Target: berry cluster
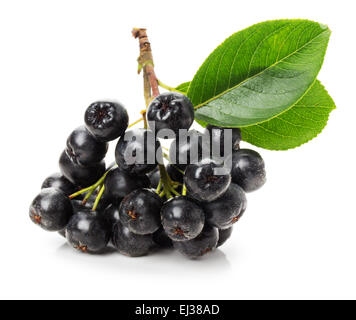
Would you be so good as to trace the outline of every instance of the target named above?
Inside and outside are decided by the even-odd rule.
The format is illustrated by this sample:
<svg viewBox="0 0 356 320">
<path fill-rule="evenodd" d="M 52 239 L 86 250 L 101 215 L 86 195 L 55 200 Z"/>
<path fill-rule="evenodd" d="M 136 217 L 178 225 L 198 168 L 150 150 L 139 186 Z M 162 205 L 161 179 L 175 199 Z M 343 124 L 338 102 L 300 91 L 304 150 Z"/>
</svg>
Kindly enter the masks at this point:
<svg viewBox="0 0 356 320">
<path fill-rule="evenodd" d="M 61 173 L 53 174 L 43 182 L 41 191 L 32 202 L 29 212 L 32 221 L 47 231 L 57 231 L 66 238 L 69 244 L 82 252 L 102 253 L 111 245 L 121 253 L 130 256 L 143 256 L 154 248 L 174 248 L 190 258 L 197 258 L 222 245 L 231 235 L 233 226 L 245 212 L 247 203 L 245 192 L 257 191 L 265 182 L 265 172 L 264 161 L 257 152 L 247 149 L 240 149 L 241 133 L 238 128 L 230 129 L 208 126 L 203 133 L 189 129 L 194 121 L 194 109 L 188 98 L 181 93 L 164 93 L 154 98 L 147 110 L 144 128 L 128 130 L 128 113 L 121 104 L 109 102 L 96 102 L 89 106 L 85 113 L 85 125 L 77 128 L 68 137 L 65 149 L 60 156 L 59 165 Z M 109 142 L 118 138 L 115 153 L 116 164 L 107 168 L 104 161 Z M 171 133 L 175 136 L 167 155 L 164 151 L 159 139 L 170 137 Z M 225 136 L 229 132 L 230 144 L 226 144 Z M 164 164 L 163 158 L 169 159 L 169 164 Z M 213 149 L 219 150 L 217 157 Z"/>
</svg>

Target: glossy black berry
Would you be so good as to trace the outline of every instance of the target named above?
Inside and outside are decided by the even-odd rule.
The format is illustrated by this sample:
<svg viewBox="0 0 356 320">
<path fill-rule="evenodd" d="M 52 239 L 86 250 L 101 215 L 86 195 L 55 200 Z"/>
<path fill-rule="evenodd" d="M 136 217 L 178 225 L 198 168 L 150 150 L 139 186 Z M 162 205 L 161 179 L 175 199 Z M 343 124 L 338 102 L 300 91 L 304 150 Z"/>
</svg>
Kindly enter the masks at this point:
<svg viewBox="0 0 356 320">
<path fill-rule="evenodd" d="M 183 189 L 183 184 L 184 174 L 182 170 L 178 169 L 175 165 L 169 164 L 168 164 L 166 168 L 166 170 L 172 182 L 176 182 L 182 184 L 175 188 L 175 189 L 177 192 L 181 194 Z"/>
<path fill-rule="evenodd" d="M 92 211 L 86 208 L 81 209 L 83 210 L 78 210 L 71 218 L 67 226 L 66 231 L 66 237 L 69 244 L 76 249 L 82 252 L 94 253 L 99 252 L 105 249 L 110 239 L 111 231 L 109 224 L 103 218 L 101 214 L 96 211 Z"/>
<path fill-rule="evenodd" d="M 115 248 L 121 253 L 125 255 L 133 257 L 137 257 L 142 256 L 148 254 L 150 250 L 154 245 L 152 235 L 139 235 L 132 232 L 125 226 L 119 221 L 113 228 L 112 235 L 112 242 Z"/>
<path fill-rule="evenodd" d="M 181 171 L 173 165 L 171 164 L 166 165 L 166 170 L 171 180 L 175 182 L 183 183 L 183 179 L 184 175 L 182 171 Z M 149 177 L 151 183 L 151 187 L 155 189 L 157 188 L 160 181 L 160 172 L 158 167 L 146 175 Z"/>
<path fill-rule="evenodd" d="M 148 109 L 147 114 L 147 120 L 150 122 L 154 122 L 156 131 L 164 129 L 168 129 L 172 130 L 176 134 L 178 134 L 179 129 L 184 129 L 188 130 L 192 124 L 194 120 L 194 109 L 192 104 L 188 98 L 184 94 L 168 92 L 160 95 L 155 98 L 151 103 Z"/>
<path fill-rule="evenodd" d="M 264 185 L 266 181 L 266 174 L 264 161 L 260 155 L 260 154 L 255 151 L 248 149 L 239 149 L 241 150 L 234 151 L 232 155 L 232 167 L 231 174 L 233 182 L 241 186 L 246 192 L 250 192 L 254 191 L 258 189 Z"/>
<path fill-rule="evenodd" d="M 197 204 L 192 200 L 184 196 L 173 198 L 166 202 L 163 206 L 161 212 L 162 224 L 165 231 L 170 238 L 175 241 L 184 241 L 192 239 L 198 236 L 201 232 L 204 226 L 205 220 L 205 216 L 203 211 L 198 204 Z"/>
<path fill-rule="evenodd" d="M 183 172 L 174 165 L 170 164 L 168 164 L 166 168 L 168 174 L 172 181 L 176 182 L 183 183 L 183 180 L 184 176 Z"/>
<path fill-rule="evenodd" d="M 129 117 L 125 108 L 119 103 L 111 102 L 100 101 L 92 104 L 86 110 L 84 119 L 87 128 L 98 140 L 108 142 L 116 139 L 124 134 L 128 126 Z"/>
<path fill-rule="evenodd" d="M 216 248 L 218 241 L 219 234 L 217 228 L 207 225 L 206 225 L 200 235 L 195 238 L 191 240 L 185 241 L 174 242 L 174 246 L 179 252 L 188 257 L 192 259 L 198 258 L 212 251 Z"/>
<path fill-rule="evenodd" d="M 105 172 L 105 162 L 103 161 L 94 165 L 90 166 L 82 166 L 77 164 L 72 161 L 66 151 L 62 152 L 59 162 L 59 166 L 62 173 L 66 178 L 74 184 L 81 187 L 87 187 L 95 183 Z"/>
<path fill-rule="evenodd" d="M 97 210 L 102 211 L 106 209 L 107 207 L 113 203 L 113 200 L 108 197 L 107 194 L 104 193 L 101 197 L 96 209 Z M 95 203 L 98 192 L 95 192 L 87 201 L 85 205 L 87 208 L 92 209 Z"/>
<path fill-rule="evenodd" d="M 243 203 L 239 217 L 239 219 L 243 216 L 247 208 L 247 201 L 243 201 Z"/>
<path fill-rule="evenodd" d="M 220 229 L 225 229 L 230 227 L 240 219 L 241 211 L 245 208 L 247 202 L 245 194 L 242 188 L 235 184 L 231 183 L 228 189 L 222 196 L 215 200 L 211 202 L 202 204 L 206 215 L 206 219 L 209 224 Z"/>
<path fill-rule="evenodd" d="M 205 202 L 209 202 L 214 200 L 221 196 L 228 188 L 231 182 L 231 176 L 229 170 L 216 162 L 210 159 L 206 159 L 196 164 L 188 165 L 185 171 L 184 180 L 187 190 L 190 196 L 199 201 Z"/>
<path fill-rule="evenodd" d="M 67 224 L 70 218 L 73 214 L 73 208 L 70 200 L 62 191 L 52 188 L 47 188 L 41 190 L 40 194 L 35 197 L 31 204 L 29 211 L 29 215 L 31 220 L 36 224 L 48 231 L 59 231 L 63 229 Z"/>
<path fill-rule="evenodd" d="M 105 186 L 104 196 L 112 201 L 112 202 L 120 200 L 133 191 L 137 189 L 146 188 L 150 188 L 150 182 L 149 178 L 145 175 L 132 175 L 125 171 L 124 171 L 117 168 L 110 171 L 106 177 L 104 184 Z"/>
<path fill-rule="evenodd" d="M 148 173 L 154 170 L 159 162 L 161 162 L 161 152 L 160 143 L 154 135 L 152 131 L 139 128 L 141 129 L 134 129 L 126 132 L 124 136 L 120 138 L 116 146 L 115 155 L 116 162 L 119 168 L 133 174 L 143 174 Z"/>
<path fill-rule="evenodd" d="M 119 211 L 120 203 L 113 203 L 107 207 L 103 213 L 103 216 L 108 223 L 113 227 L 120 219 L 119 215 Z"/>
<path fill-rule="evenodd" d="M 211 146 L 211 153 L 214 158 L 214 156 L 221 157 L 225 157 L 231 154 L 233 150 L 238 150 L 241 140 L 241 130 L 238 128 L 225 128 L 208 125 L 203 133 L 209 135 Z M 225 148 L 225 137 L 227 139 L 226 144 L 228 144 L 228 148 Z M 231 136 L 231 141 L 229 140 Z"/>
<path fill-rule="evenodd" d="M 173 241 L 169 238 L 167 234 L 164 230 L 162 226 L 153 234 L 153 241 L 161 248 L 172 248 L 173 246 Z"/>
<path fill-rule="evenodd" d="M 156 189 L 158 187 L 160 180 L 160 172 L 158 167 L 157 166 L 154 170 L 147 174 L 148 178 L 149 177 L 151 185 L 152 188 Z"/>
<path fill-rule="evenodd" d="M 66 195 L 68 196 L 78 191 L 78 190 L 79 189 L 60 173 L 54 173 L 45 179 L 42 184 L 41 189 L 50 188 L 54 188 L 61 191 Z"/>
<path fill-rule="evenodd" d="M 233 227 L 231 227 L 227 229 L 219 229 L 219 238 L 217 246 L 218 247 L 222 246 L 231 236 L 233 231 Z"/>
<path fill-rule="evenodd" d="M 79 200 L 75 198 L 71 201 L 73 208 L 73 214 L 75 214 L 80 211 L 85 210 L 89 210 L 92 208 L 90 208 L 85 204 L 83 204 L 82 200 Z"/>
<path fill-rule="evenodd" d="M 139 189 L 132 192 L 122 200 L 119 211 L 122 224 L 128 227 L 131 232 L 142 235 L 151 234 L 158 230 L 161 225 L 161 220 L 160 213 L 162 206 L 162 200 L 152 189 Z"/>
<path fill-rule="evenodd" d="M 210 151 L 209 153 L 208 147 L 205 142 L 203 134 L 195 130 L 193 130 L 181 135 L 171 143 L 169 154 L 170 162 L 174 165 L 179 169 L 184 171 L 187 165 L 187 164 L 191 164 L 196 163 L 200 161 L 204 158 L 209 157 Z"/>
<path fill-rule="evenodd" d="M 99 141 L 87 130 L 85 126 L 81 126 L 74 130 L 70 135 L 67 140 L 67 153 L 70 157 L 74 163 L 85 166 L 89 166 L 98 163 L 103 160 L 105 156 L 108 149 L 108 143 Z"/>
</svg>

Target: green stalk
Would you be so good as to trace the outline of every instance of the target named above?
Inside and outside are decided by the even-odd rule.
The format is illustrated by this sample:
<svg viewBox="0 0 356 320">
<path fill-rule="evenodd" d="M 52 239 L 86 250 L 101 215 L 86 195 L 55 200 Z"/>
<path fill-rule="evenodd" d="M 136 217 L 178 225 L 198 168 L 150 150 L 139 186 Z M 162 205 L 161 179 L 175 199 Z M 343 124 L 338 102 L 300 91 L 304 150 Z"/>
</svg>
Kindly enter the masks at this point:
<svg viewBox="0 0 356 320">
<path fill-rule="evenodd" d="M 163 83 L 159 80 L 158 81 L 158 85 L 163 88 L 169 91 L 176 92 L 184 94 L 183 92 L 178 90 L 175 88 L 169 86 Z"/>
<path fill-rule="evenodd" d="M 183 184 L 183 188 L 182 193 L 183 196 L 186 196 L 187 192 L 186 186 L 187 185 Z"/>
<path fill-rule="evenodd" d="M 159 164 L 159 167 L 160 175 L 163 187 L 163 191 L 165 195 L 166 195 L 168 199 L 172 198 L 171 190 L 172 190 L 171 186 L 171 182 L 168 174 L 164 165 L 163 164 Z"/>
<path fill-rule="evenodd" d="M 93 206 L 92 211 L 95 211 L 103 194 L 105 190 L 105 186 L 104 183 L 101 187 L 99 192 L 97 196 Z"/>
<path fill-rule="evenodd" d="M 160 179 L 159 183 L 156 190 L 156 193 L 160 194 L 160 192 L 162 188 L 162 180 Z"/>
<path fill-rule="evenodd" d="M 95 191 L 97 189 L 92 188 L 94 189 L 92 189 L 87 193 L 82 202 L 84 204 L 86 204 L 87 201 L 92 195 Z"/>
<path fill-rule="evenodd" d="M 116 167 L 117 166 L 112 166 L 114 167 L 109 168 L 104 174 L 96 183 L 89 187 L 82 189 L 75 193 L 69 196 L 70 200 L 84 193 L 87 193 L 83 201 L 84 205 L 87 201 L 92 195 L 96 189 L 100 187 L 100 190 L 97 197 L 96 198 L 93 208 L 93 210 L 95 210 L 105 189 L 103 184 L 107 175 L 112 169 Z"/>
</svg>

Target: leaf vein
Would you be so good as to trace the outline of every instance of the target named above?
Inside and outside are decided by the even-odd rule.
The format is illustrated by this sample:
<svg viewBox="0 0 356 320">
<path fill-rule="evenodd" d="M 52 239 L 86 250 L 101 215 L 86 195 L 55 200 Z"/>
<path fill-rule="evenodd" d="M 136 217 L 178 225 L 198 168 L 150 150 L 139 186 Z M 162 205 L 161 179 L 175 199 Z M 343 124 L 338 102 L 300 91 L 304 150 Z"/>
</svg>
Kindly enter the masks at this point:
<svg viewBox="0 0 356 320">
<path fill-rule="evenodd" d="M 229 80 L 228 85 L 226 90 L 224 91 L 228 90 L 229 87 L 230 89 L 232 75 L 232 71 L 234 67 L 237 56 L 239 52 L 242 47 L 246 42 L 248 40 L 255 34 L 257 33 L 257 30 L 256 30 L 249 35 L 251 36 L 249 36 L 241 42 L 239 47 L 236 52 L 231 66 L 229 76 Z"/>
<path fill-rule="evenodd" d="M 263 42 L 274 34 L 281 30 L 290 26 L 292 24 L 290 23 L 287 24 L 278 28 L 272 32 L 271 32 L 264 37 L 259 43 L 255 49 L 250 59 L 249 66 L 247 74 L 247 79 L 250 75 L 251 65 L 255 55 L 259 48 Z"/>
<path fill-rule="evenodd" d="M 203 106 L 214 100 L 237 88 L 241 86 L 248 81 L 257 77 L 263 73 L 277 65 L 282 62 L 283 62 L 298 51 L 302 49 L 306 46 L 313 42 L 316 39 L 314 38 L 305 43 L 304 45 L 283 58 L 260 72 L 254 75 L 249 78 L 247 78 L 243 81 L 228 89 L 218 95 L 207 100 L 195 106 L 195 109 L 198 109 Z M 318 36 L 319 36 L 326 31 L 322 31 Z"/>
</svg>

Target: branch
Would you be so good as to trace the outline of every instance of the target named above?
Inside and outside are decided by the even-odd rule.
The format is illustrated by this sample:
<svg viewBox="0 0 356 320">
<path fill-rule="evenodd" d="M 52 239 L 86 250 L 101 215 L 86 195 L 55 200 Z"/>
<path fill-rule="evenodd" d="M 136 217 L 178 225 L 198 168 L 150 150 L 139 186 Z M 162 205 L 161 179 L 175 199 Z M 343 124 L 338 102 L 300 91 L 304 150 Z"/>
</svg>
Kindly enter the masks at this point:
<svg viewBox="0 0 356 320">
<path fill-rule="evenodd" d="M 146 29 L 142 28 L 134 28 L 132 31 L 133 38 L 139 39 L 140 56 L 139 54 L 138 61 L 139 66 L 138 69 L 139 74 L 143 69 L 144 85 L 144 92 L 146 103 L 146 107 L 150 103 L 151 97 L 155 97 L 159 95 L 158 80 L 155 73 L 154 69 L 154 65 L 151 47 L 147 34 Z"/>
</svg>

